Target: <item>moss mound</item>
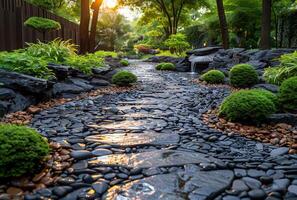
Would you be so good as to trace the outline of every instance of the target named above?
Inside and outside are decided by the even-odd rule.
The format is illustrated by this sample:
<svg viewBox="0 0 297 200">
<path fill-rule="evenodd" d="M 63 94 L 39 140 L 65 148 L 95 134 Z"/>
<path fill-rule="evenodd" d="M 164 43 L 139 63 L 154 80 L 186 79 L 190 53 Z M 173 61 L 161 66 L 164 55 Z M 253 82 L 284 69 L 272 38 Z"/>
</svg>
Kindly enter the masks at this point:
<svg viewBox="0 0 297 200">
<path fill-rule="evenodd" d="M 117 73 L 112 77 L 112 82 L 117 85 L 120 86 L 129 86 L 137 81 L 137 77 L 132 73 L 127 71 L 121 71 Z"/>
<path fill-rule="evenodd" d="M 247 88 L 252 86 L 258 83 L 259 79 L 258 75 L 255 69 L 251 65 L 247 64 L 238 64 L 240 65 L 235 65 L 230 71 L 230 82 L 232 86 L 239 88 Z"/>
<path fill-rule="evenodd" d="M 175 65 L 172 63 L 161 63 L 156 66 L 156 70 L 173 71 L 176 69 Z"/>
<path fill-rule="evenodd" d="M 212 84 L 217 84 L 224 83 L 225 77 L 224 73 L 218 70 L 211 70 L 201 76 L 201 79 L 206 82 Z"/>
<path fill-rule="evenodd" d="M 24 25 L 41 31 L 56 30 L 62 29 L 61 28 L 61 24 L 58 22 L 50 19 L 39 17 L 29 17 L 24 23 Z"/>
<path fill-rule="evenodd" d="M 279 98 L 280 105 L 281 105 L 284 110 L 288 111 L 292 111 L 296 112 L 297 108 L 297 76 L 296 76 L 288 79 L 283 82 L 280 87 Z"/>
</svg>

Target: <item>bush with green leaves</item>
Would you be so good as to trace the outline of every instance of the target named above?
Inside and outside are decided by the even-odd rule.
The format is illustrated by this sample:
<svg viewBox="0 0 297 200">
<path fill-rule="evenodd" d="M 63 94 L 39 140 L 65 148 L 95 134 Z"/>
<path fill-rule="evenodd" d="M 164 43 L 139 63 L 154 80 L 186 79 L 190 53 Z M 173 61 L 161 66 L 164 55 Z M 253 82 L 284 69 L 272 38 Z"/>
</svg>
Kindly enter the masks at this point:
<svg viewBox="0 0 297 200">
<path fill-rule="evenodd" d="M 264 96 L 269 99 L 273 102 L 276 108 L 280 107 L 279 106 L 279 103 L 278 96 L 275 94 L 267 90 L 263 89 L 251 89 L 253 90 L 249 90 L 251 91 L 259 94 Z"/>
<path fill-rule="evenodd" d="M 44 31 L 57 30 L 61 29 L 61 24 L 58 22 L 50 19 L 39 17 L 29 17 L 24 23 L 25 26 L 33 28 L 39 31 Z"/>
<path fill-rule="evenodd" d="M 296 112 L 297 110 L 297 76 L 293 77 L 292 77 L 286 80 L 281 84 L 279 94 L 279 100 L 280 104 L 285 111 L 292 111 Z"/>
<path fill-rule="evenodd" d="M 120 64 L 123 66 L 129 66 L 129 62 L 130 61 L 126 60 L 122 59 L 124 60 L 120 60 Z"/>
<path fill-rule="evenodd" d="M 42 137 L 39 133 L 32 129 L 22 126 L 11 125 L 7 125 L 1 124 L 0 127 L 0 178 L 18 177 L 30 172 L 34 171 L 34 167 L 38 165 L 43 158 L 49 154 L 49 146 L 46 139 Z"/>
<path fill-rule="evenodd" d="M 211 70 L 207 72 L 201 76 L 201 79 L 206 82 L 212 84 L 217 84 L 224 83 L 225 77 L 224 73 L 218 70 Z"/>
<path fill-rule="evenodd" d="M 176 34 L 174 34 L 169 37 L 165 42 L 164 44 L 173 52 L 177 55 L 181 55 L 190 48 L 190 44 L 189 44 L 185 35 L 180 33 Z"/>
<path fill-rule="evenodd" d="M 37 57 L 29 55 L 25 52 L 17 51 L 13 51 L 15 52 L 1 52 L 0 55 L 0 68 L 9 71 L 16 72 L 36 77 L 38 78 L 49 79 L 54 77 L 54 73 L 49 69 L 47 67 L 48 62 L 41 57 Z"/>
<path fill-rule="evenodd" d="M 77 48 L 77 46 L 73 44 L 68 40 L 64 41 L 60 39 L 56 39 L 48 43 L 44 43 L 39 41 L 36 43 L 28 43 L 28 47 L 26 49 L 26 53 L 29 55 L 36 57 L 41 57 L 48 61 L 48 62 L 52 62 L 58 64 L 63 63 L 67 57 L 74 56 L 76 56 Z"/>
<path fill-rule="evenodd" d="M 230 82 L 232 86 L 239 88 L 245 88 L 250 87 L 258 83 L 259 79 L 257 72 L 254 68 L 254 67 L 248 64 L 239 64 L 232 67 L 232 69 L 230 71 Z"/>
<path fill-rule="evenodd" d="M 130 86 L 132 84 L 137 82 L 137 78 L 133 73 L 126 71 L 121 71 L 117 73 L 112 77 L 112 81 L 114 85 L 115 84 L 119 86 Z"/>
<path fill-rule="evenodd" d="M 274 104 L 271 99 L 267 98 L 267 96 L 259 91 L 247 90 L 240 90 L 240 91 L 233 93 L 224 100 L 219 109 L 219 116 L 223 117 L 233 122 L 252 123 L 259 123 L 266 119 L 270 115 L 276 112 L 276 108 Z"/>
<path fill-rule="evenodd" d="M 281 85 L 283 81 L 291 77 L 297 76 L 297 51 L 294 51 L 296 52 L 290 54 L 286 54 L 282 55 L 279 59 L 280 63 L 280 66 L 276 67 L 270 68 L 265 69 L 264 76 L 265 81 L 271 84 Z"/>
<path fill-rule="evenodd" d="M 95 68 L 103 67 L 104 65 L 104 58 L 100 58 L 94 54 L 88 54 L 84 55 L 72 55 L 66 58 L 66 62 L 65 60 L 64 64 L 81 71 L 84 73 L 89 75 L 92 74 L 92 69 Z"/>
<path fill-rule="evenodd" d="M 113 51 L 96 51 L 94 54 L 99 57 L 101 58 L 108 57 L 115 57 L 113 58 L 118 57 L 118 53 L 117 53 Z"/>
<path fill-rule="evenodd" d="M 175 65 L 172 63 L 162 63 L 158 64 L 155 68 L 157 69 L 155 70 L 174 71 L 176 69 Z"/>
</svg>

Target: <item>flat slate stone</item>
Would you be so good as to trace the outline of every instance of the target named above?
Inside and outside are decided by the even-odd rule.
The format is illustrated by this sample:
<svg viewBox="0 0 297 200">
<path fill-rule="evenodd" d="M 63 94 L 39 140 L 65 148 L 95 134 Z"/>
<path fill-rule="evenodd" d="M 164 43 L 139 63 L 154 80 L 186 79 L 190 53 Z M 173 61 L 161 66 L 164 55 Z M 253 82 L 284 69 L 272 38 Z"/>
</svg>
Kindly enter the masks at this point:
<svg viewBox="0 0 297 200">
<path fill-rule="evenodd" d="M 90 136 L 85 139 L 88 142 L 97 142 L 110 145 L 112 146 L 123 147 L 127 147 L 143 145 L 165 145 L 176 144 L 178 143 L 180 138 L 178 134 L 174 133 L 126 133 L 128 134 L 122 133 L 124 134 L 105 134 Z"/>
<path fill-rule="evenodd" d="M 109 166 L 114 166 L 118 165 L 120 166 L 124 166 L 128 168 L 140 168 L 142 169 L 147 168 L 158 167 L 181 166 L 187 164 L 198 164 L 202 163 L 221 162 L 214 158 L 208 156 L 204 154 L 191 152 L 172 150 L 158 150 L 152 151 L 139 153 L 125 154 L 116 154 L 98 157 L 94 160 L 89 161 L 90 166 L 100 166 L 104 165 Z"/>
<path fill-rule="evenodd" d="M 109 189 L 107 193 L 102 198 L 106 200 L 123 199 L 130 199 L 153 200 L 157 199 L 180 200 L 186 199 L 193 200 L 202 200 L 213 199 L 230 185 L 234 177 L 233 172 L 229 170 L 218 170 L 214 171 L 196 171 L 195 173 L 191 173 L 183 172 L 178 174 L 174 174 L 158 175 L 143 179 L 134 181 L 120 186 L 115 186 Z M 182 177 L 187 177 L 186 179 Z"/>
</svg>

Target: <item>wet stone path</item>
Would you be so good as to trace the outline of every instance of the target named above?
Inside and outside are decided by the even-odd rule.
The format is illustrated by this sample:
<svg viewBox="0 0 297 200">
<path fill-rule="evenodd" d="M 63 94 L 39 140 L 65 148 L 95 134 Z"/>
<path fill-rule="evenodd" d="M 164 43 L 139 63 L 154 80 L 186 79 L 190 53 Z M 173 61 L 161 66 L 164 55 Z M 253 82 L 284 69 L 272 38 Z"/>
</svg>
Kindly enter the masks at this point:
<svg viewBox="0 0 297 200">
<path fill-rule="evenodd" d="M 158 199 L 171 200 L 185 199 L 190 200 L 207 200 L 211 199 L 222 200 L 255 200 L 259 199 L 276 200 L 282 199 L 291 200 L 297 200 L 297 155 L 288 155 L 288 148 L 279 148 L 264 144 L 232 134 L 228 136 L 210 128 L 202 122 L 201 115 L 208 110 L 219 105 L 223 98 L 230 93 L 227 89 L 219 88 L 215 89 L 197 85 L 191 83 L 191 75 L 185 73 L 163 72 L 155 71 L 153 64 L 136 61 L 132 61 L 132 66 L 127 69 L 138 75 L 140 89 L 132 92 L 94 97 L 72 102 L 43 111 L 35 116 L 31 125 L 36 128 L 45 136 L 64 145 L 72 147 L 73 151 L 71 155 L 74 159 L 73 165 L 63 173 L 55 186 L 38 191 L 33 195 L 27 195 L 25 199 L 52 199 L 73 200 L 77 199 L 154 200 Z"/>
</svg>

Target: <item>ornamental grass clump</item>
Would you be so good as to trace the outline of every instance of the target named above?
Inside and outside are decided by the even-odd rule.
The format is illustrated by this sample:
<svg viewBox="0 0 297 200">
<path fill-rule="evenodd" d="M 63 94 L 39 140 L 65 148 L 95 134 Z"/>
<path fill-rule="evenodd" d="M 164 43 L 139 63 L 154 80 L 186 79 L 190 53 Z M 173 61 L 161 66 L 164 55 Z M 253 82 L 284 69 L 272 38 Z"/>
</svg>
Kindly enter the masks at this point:
<svg viewBox="0 0 297 200">
<path fill-rule="evenodd" d="M 9 125 L 2 124 L 0 127 L 0 178 L 17 177 L 21 176 L 32 171 L 49 153 L 49 146 L 46 139 L 41 136 L 38 132 L 32 129 L 23 126 Z"/>
<path fill-rule="evenodd" d="M 201 76 L 201 79 L 206 82 L 210 84 L 217 84 L 224 83 L 225 77 L 224 73 L 218 70 L 211 70 L 207 72 Z"/>
<path fill-rule="evenodd" d="M 112 77 L 112 81 L 114 85 L 115 84 L 119 86 L 131 86 L 132 84 L 137 82 L 137 78 L 133 73 L 126 71 L 121 71 L 117 73 Z"/>
<path fill-rule="evenodd" d="M 259 79 L 257 72 L 254 68 L 254 67 L 248 64 L 239 64 L 232 67 L 232 69 L 230 71 L 230 82 L 232 86 L 239 88 L 247 88 L 252 86 L 258 83 Z"/>
<path fill-rule="evenodd" d="M 270 115 L 276 112 L 276 107 L 272 100 L 268 98 L 265 94 L 258 91 L 248 90 L 241 90 L 234 93 L 229 96 L 224 100 L 219 109 L 219 116 L 223 117 L 233 122 L 250 123 L 254 123 L 258 124 L 264 120 Z"/>
<path fill-rule="evenodd" d="M 281 106 L 285 111 L 296 112 L 297 110 L 297 76 L 293 77 L 292 77 L 286 80 L 281 84 L 279 94 L 279 101 Z"/>
</svg>

